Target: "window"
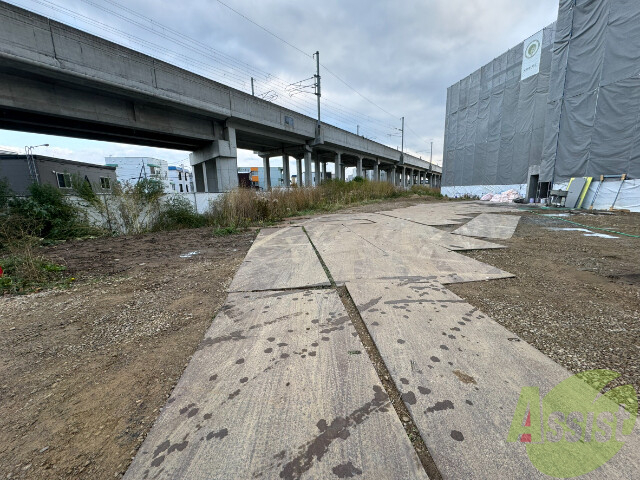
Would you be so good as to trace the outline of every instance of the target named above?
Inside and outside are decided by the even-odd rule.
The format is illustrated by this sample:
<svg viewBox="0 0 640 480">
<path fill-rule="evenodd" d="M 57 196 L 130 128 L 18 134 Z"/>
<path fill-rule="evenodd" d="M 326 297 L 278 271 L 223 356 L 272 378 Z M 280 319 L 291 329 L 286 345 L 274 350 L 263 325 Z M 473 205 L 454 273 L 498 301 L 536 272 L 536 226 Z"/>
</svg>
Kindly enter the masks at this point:
<svg viewBox="0 0 640 480">
<path fill-rule="evenodd" d="M 175 184 L 172 183 L 171 186 L 172 190 L 176 191 L 175 190 Z"/>
<path fill-rule="evenodd" d="M 182 180 L 182 173 L 180 172 L 178 172 L 178 180 Z"/>
<path fill-rule="evenodd" d="M 188 194 L 189 190 L 189 186 L 187 185 L 185 185 L 186 191 Z"/>
<path fill-rule="evenodd" d="M 102 190 L 103 189 L 108 190 L 111 188 L 110 183 L 110 178 L 106 177 L 100 177 L 100 182 Z"/>
<path fill-rule="evenodd" d="M 180 192 L 183 192 L 183 185 L 181 184 L 179 185 L 180 189 Z"/>
<path fill-rule="evenodd" d="M 185 172 L 184 177 L 185 181 L 188 181 L 189 177 L 188 179 L 188 174 L 189 173 Z"/>
<path fill-rule="evenodd" d="M 71 177 L 71 175 L 67 173 L 56 173 L 57 180 L 59 188 L 69 189 L 72 188 Z"/>
</svg>

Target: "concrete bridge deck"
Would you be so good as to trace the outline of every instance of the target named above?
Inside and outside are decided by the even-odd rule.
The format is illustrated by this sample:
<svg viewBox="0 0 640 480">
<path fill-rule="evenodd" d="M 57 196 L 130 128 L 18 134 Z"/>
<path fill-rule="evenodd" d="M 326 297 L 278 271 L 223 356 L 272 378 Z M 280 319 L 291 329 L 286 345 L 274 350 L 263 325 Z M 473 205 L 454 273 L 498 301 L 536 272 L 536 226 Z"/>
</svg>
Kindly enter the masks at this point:
<svg viewBox="0 0 640 480">
<path fill-rule="evenodd" d="M 443 203 L 370 214 L 325 215 L 285 228 L 266 229 L 260 233 L 230 288 L 229 296 L 128 471 L 125 479 L 177 478 L 200 479 L 426 479 L 482 479 L 552 479 L 535 468 L 524 451 L 531 444 L 506 441 L 522 387 L 539 387 L 541 397 L 572 374 L 447 289 L 445 284 L 507 278 L 512 274 L 457 253 L 464 249 L 501 248 L 499 244 L 440 230 L 433 225 L 466 224 L 474 214 L 473 233 L 506 238 L 514 233 L 518 222 L 508 207 L 461 203 Z M 421 463 L 403 427 L 410 419 L 399 416 L 368 355 L 368 344 L 353 325 L 363 321 L 404 405 L 408 410 L 429 452 Z M 636 428 L 616 456 L 583 478 L 596 479 L 632 479 L 640 466 L 640 444 Z M 357 311 L 350 310 L 336 288 L 345 285 Z M 603 455 L 596 447 L 588 455 Z"/>
<path fill-rule="evenodd" d="M 423 160 L 328 124 L 319 127 L 316 120 L 164 62 L 20 8 L 0 1 L 0 128 L 136 144 L 191 151 L 198 191 L 221 192 L 237 186 L 237 148 L 262 152 L 265 159 L 283 156 L 288 171 L 288 156 L 304 160 L 304 177 L 298 173 L 306 185 L 312 185 L 312 161 L 317 175 L 327 162 L 335 162 L 337 178 L 344 178 L 344 166 L 356 166 L 360 175 L 368 168 L 378 177 L 381 170 L 387 172 L 390 180 L 404 183 L 415 181 L 419 175 L 428 176 L 432 184 L 438 184 L 442 169 Z"/>
</svg>

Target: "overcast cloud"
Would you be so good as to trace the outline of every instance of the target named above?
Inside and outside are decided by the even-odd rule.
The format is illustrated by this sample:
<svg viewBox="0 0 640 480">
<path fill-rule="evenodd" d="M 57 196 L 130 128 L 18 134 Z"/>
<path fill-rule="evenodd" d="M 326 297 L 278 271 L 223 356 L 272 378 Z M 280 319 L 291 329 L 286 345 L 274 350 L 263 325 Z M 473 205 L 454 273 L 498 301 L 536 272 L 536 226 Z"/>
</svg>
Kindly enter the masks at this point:
<svg viewBox="0 0 640 480">
<path fill-rule="evenodd" d="M 360 123 L 361 134 L 393 146 L 401 144 L 397 132 L 401 115 L 406 118 L 405 145 L 411 151 L 428 158 L 429 142 L 434 141 L 434 160 L 441 162 L 447 87 L 464 77 L 556 19 L 558 0 L 521 1 L 507 0 L 410 0 L 402 2 L 362 0 L 347 1 L 223 0 L 228 4 L 309 54 L 319 49 L 322 63 L 366 97 L 394 116 L 388 115 L 359 96 L 327 72 L 321 70 L 327 121 L 354 132 Z M 156 25 L 119 8 L 108 0 L 51 0 L 54 4 L 102 22 L 161 46 L 162 51 L 147 51 L 138 43 L 86 21 L 56 12 L 30 0 L 11 0 L 14 4 L 44 14 L 136 49 L 159 56 L 245 91 L 250 91 L 250 70 L 233 62 L 239 61 L 271 74 L 289 84 L 315 74 L 315 62 L 213 0 L 116 0 L 127 8 L 152 19 Z M 26 145 L 49 143 L 56 148 L 40 149 L 41 153 L 99 163 L 108 155 L 147 155 L 166 159 L 175 165 L 185 161 L 186 153 L 141 147 L 10 132 L 0 130 L 0 145 L 22 149 Z M 204 56 L 166 39 L 169 35 L 156 24 L 166 25 L 231 57 Z M 315 97 L 300 94 L 291 100 L 281 88 L 275 101 L 312 114 Z M 258 94 L 279 87 L 256 74 Z M 259 159 L 243 151 L 238 165 L 258 164 Z M 98 5 L 135 20 L 138 27 L 101 9 Z M 156 36 L 141 27 L 162 33 Z"/>
</svg>

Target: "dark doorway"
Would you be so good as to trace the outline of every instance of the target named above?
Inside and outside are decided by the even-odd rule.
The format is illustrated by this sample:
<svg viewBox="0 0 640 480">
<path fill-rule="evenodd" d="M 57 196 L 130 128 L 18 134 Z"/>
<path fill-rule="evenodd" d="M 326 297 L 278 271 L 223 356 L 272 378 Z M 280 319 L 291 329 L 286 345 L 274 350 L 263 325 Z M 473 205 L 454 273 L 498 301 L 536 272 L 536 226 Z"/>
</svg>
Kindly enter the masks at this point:
<svg viewBox="0 0 640 480">
<path fill-rule="evenodd" d="M 527 198 L 527 202 L 533 197 L 535 202 L 537 198 L 539 179 L 539 175 L 531 175 L 529 180 L 529 184 Z"/>
</svg>

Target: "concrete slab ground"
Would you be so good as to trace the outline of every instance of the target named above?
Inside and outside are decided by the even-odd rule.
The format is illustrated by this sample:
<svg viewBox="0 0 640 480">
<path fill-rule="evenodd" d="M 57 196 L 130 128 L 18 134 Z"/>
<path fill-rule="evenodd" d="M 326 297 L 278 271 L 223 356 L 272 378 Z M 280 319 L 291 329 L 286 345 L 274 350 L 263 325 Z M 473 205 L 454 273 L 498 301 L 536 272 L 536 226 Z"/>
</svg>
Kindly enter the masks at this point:
<svg viewBox="0 0 640 480">
<path fill-rule="evenodd" d="M 190 363 L 126 475 L 125 479 L 286 479 L 385 478 L 428 479 L 335 290 L 299 290 L 252 293 L 231 293 Z"/>
<path fill-rule="evenodd" d="M 507 443 L 507 437 L 522 387 L 539 386 L 541 397 L 563 380 L 571 376 L 569 372 L 470 305 L 437 283 L 403 284 L 357 281 L 346 285 L 425 442 L 443 477 L 453 479 L 471 479 L 552 478 L 540 473 L 532 464 L 526 454 L 522 442 Z M 611 461 L 586 478 L 631 478 L 640 465 L 637 449 L 640 445 L 637 435 L 626 442 L 624 449 Z"/>
<path fill-rule="evenodd" d="M 233 280 L 229 291 L 251 291 L 299 288 L 317 286 L 328 286 L 330 283 L 304 231 L 298 227 L 262 229 Z"/>
<path fill-rule="evenodd" d="M 459 235 L 497 239 L 508 239 L 512 237 L 517 227 L 520 217 L 512 215 L 488 214 L 484 213 L 476 217 L 466 224 L 453 231 L 452 233 Z"/>
<path fill-rule="evenodd" d="M 493 214 L 511 210 L 507 207 L 453 202 L 418 206 L 383 214 L 331 215 L 302 220 L 297 227 L 262 230 L 232 284 L 228 300 L 216 318 L 128 472 L 125 478 L 256 479 L 426 479 L 425 467 L 446 479 L 524 479 L 547 478 L 532 465 L 521 442 L 507 443 L 507 437 L 522 387 L 539 387 L 541 397 L 570 376 L 569 372 L 442 286 L 450 283 L 509 278 L 512 274 L 460 254 L 454 250 L 501 247 L 501 245 L 433 228 L 428 222 L 464 222 L 481 213 L 470 229 L 487 237 L 513 234 L 519 217 Z M 617 456 L 584 478 L 631 479 L 640 469 L 639 436 L 633 432 Z M 382 384 L 381 378 L 394 399 L 399 392 L 432 458 L 418 457 Z M 348 314 L 332 283 L 345 285 L 356 306 L 346 299 Z M 388 370 L 390 378 L 383 378 L 377 353 Z"/>
</svg>

